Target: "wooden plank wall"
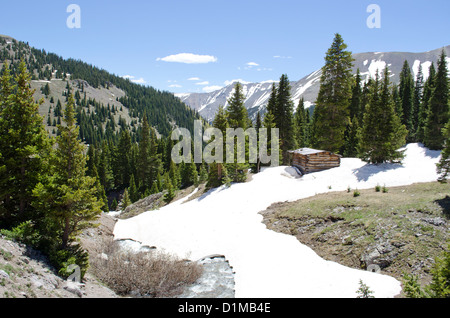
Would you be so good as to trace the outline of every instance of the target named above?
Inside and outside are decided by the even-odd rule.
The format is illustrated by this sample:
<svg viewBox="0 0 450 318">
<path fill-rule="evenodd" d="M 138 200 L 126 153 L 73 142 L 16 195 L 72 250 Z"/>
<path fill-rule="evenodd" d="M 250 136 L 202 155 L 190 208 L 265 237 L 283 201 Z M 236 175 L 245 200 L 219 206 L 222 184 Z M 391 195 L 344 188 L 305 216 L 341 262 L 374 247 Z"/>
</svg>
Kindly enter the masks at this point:
<svg viewBox="0 0 450 318">
<path fill-rule="evenodd" d="M 292 165 L 299 167 L 303 173 L 309 173 L 316 172 L 333 168 L 340 166 L 340 156 L 331 153 L 325 152 L 311 154 L 307 155 L 303 155 L 295 153 L 293 155 Z"/>
</svg>

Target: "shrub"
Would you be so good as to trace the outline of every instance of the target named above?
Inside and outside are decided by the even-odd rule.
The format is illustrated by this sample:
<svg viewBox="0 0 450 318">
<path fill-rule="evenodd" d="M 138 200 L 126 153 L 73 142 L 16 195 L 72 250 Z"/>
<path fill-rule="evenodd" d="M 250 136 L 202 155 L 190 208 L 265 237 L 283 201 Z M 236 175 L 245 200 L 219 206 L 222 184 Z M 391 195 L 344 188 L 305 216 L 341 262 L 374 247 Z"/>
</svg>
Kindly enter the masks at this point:
<svg viewBox="0 0 450 318">
<path fill-rule="evenodd" d="M 4 229 L 0 230 L 0 234 L 3 234 L 8 240 L 12 240 L 20 242 L 28 245 L 35 246 L 40 242 L 41 237 L 37 230 L 35 229 L 33 224 L 30 220 L 22 223 L 16 227 L 10 230 Z"/>
<path fill-rule="evenodd" d="M 359 282 L 360 287 L 357 291 L 357 295 L 358 294 L 357 298 L 374 298 L 373 293 L 366 284 L 365 285 L 361 279 Z"/>
<path fill-rule="evenodd" d="M 159 252 L 154 252 L 150 253 L 144 252 L 135 253 L 123 250 L 116 242 L 111 241 L 109 242 L 104 242 L 100 253 L 92 257 L 91 262 L 91 267 L 95 276 L 110 288 L 120 295 L 127 296 L 131 294 L 142 297 L 152 297 L 156 298 L 167 297 L 172 297 L 181 293 L 184 286 L 194 283 L 200 276 L 202 272 L 201 266 L 195 263 L 180 260 L 170 255 Z"/>
<path fill-rule="evenodd" d="M 379 185 L 378 185 L 375 187 L 375 191 L 378 192 L 382 191 L 381 190 L 381 186 Z"/>
<path fill-rule="evenodd" d="M 65 249 L 56 249 L 52 250 L 49 254 L 49 258 L 51 262 L 56 268 L 58 272 L 58 275 L 65 279 L 67 279 L 73 272 L 72 265 L 77 265 L 80 269 L 80 279 L 84 279 L 83 278 L 89 266 L 89 256 L 87 252 L 82 249 L 79 245 L 72 245 Z"/>
<path fill-rule="evenodd" d="M 360 192 L 357 190 L 356 189 L 353 193 L 354 198 L 355 197 L 359 197 L 360 196 Z"/>
<path fill-rule="evenodd" d="M 404 274 L 403 290 L 407 297 L 412 298 L 450 298 L 450 244 L 446 250 L 441 257 L 436 258 L 436 262 L 431 270 L 432 275 L 432 279 L 431 283 L 422 289 L 416 276 Z"/>
</svg>

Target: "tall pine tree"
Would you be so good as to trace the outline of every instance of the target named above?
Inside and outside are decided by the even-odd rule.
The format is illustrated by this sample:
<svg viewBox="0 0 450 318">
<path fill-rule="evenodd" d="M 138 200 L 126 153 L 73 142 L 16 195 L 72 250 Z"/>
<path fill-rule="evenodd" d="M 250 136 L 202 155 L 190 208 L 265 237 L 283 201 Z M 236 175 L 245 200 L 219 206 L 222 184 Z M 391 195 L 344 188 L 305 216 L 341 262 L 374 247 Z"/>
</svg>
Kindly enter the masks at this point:
<svg viewBox="0 0 450 318">
<path fill-rule="evenodd" d="M 345 131 L 349 122 L 349 103 L 352 92 L 353 77 L 352 72 L 353 62 L 352 53 L 346 50 L 347 46 L 344 42 L 340 34 L 336 34 L 332 45 L 327 52 L 325 59 L 326 63 L 322 70 L 319 93 L 316 104 L 314 128 L 313 147 L 339 153 L 344 145 L 345 139 Z"/>
<path fill-rule="evenodd" d="M 46 213 L 56 226 L 59 239 L 60 249 L 68 249 L 76 236 L 82 230 L 87 227 L 92 226 L 92 222 L 98 217 L 101 212 L 102 202 L 98 201 L 97 194 L 96 179 L 91 177 L 86 176 L 86 164 L 87 158 L 85 154 L 86 149 L 79 139 L 79 128 L 76 123 L 74 111 L 74 102 L 73 95 L 69 92 L 64 119 L 65 125 L 57 126 L 60 133 L 56 140 L 57 146 L 52 164 L 52 176 L 45 184 L 39 183 L 36 187 L 33 192 L 37 200 L 35 204 L 37 208 Z"/>
<path fill-rule="evenodd" d="M 438 63 L 438 67 L 435 79 L 435 87 L 432 93 L 429 101 L 427 117 L 425 125 L 425 137 L 424 144 L 429 148 L 433 150 L 439 150 L 443 148 L 445 139 L 442 131 L 449 119 L 449 84 L 446 57 L 444 50 L 443 49 Z"/>
<path fill-rule="evenodd" d="M 296 146 L 293 116 L 294 106 L 291 97 L 291 88 L 289 80 L 286 74 L 282 74 L 277 90 L 276 104 L 274 116 L 276 128 L 279 128 L 280 146 L 283 164 L 289 164 L 289 158 L 288 151 L 293 150 Z"/>
<path fill-rule="evenodd" d="M 400 75 L 399 92 L 399 97 L 401 101 L 402 117 L 402 122 L 408 130 L 408 134 L 407 141 L 413 141 L 415 133 L 414 124 L 413 96 L 414 86 L 414 81 L 409 64 L 405 59 Z"/>
<path fill-rule="evenodd" d="M 300 100 L 294 116 L 295 139 L 296 143 L 296 147 L 300 147 L 301 148 L 306 147 L 306 135 L 307 123 L 306 114 L 304 106 L 304 101 L 303 96 Z"/>
<path fill-rule="evenodd" d="M 368 162 L 377 164 L 387 162 L 393 162 L 398 161 L 403 158 L 403 154 L 397 150 L 405 143 L 407 131 L 394 109 L 394 104 L 390 87 L 389 72 L 388 68 L 385 68 L 383 82 L 380 81 L 378 72 L 377 72 L 375 81 L 371 89 L 369 104 L 366 107 L 366 111 L 364 117 L 359 148 L 360 156 Z"/>
<path fill-rule="evenodd" d="M 14 79 L 15 85 L 13 85 L 8 66 L 4 66 L 0 90 L 0 151 L 2 155 L 0 164 L 3 172 L 0 177 L 0 199 L 5 213 L 4 222 L 11 226 L 31 219 L 33 195 L 32 191 L 48 168 L 48 160 L 51 149 L 50 141 L 44 126 L 43 118 L 38 113 L 39 106 L 42 102 L 36 103 L 33 96 L 34 92 L 30 87 L 31 77 L 26 68 L 25 62 L 21 61 Z"/>
</svg>

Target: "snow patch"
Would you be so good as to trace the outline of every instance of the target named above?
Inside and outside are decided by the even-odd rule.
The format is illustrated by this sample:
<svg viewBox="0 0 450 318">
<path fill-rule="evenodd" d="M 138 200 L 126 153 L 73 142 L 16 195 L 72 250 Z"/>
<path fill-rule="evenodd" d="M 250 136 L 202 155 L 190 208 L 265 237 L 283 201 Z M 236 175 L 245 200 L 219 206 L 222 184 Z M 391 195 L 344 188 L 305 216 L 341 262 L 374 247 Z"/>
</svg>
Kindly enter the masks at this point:
<svg viewBox="0 0 450 318">
<path fill-rule="evenodd" d="M 292 201 L 331 191 L 344 191 L 348 187 L 362 189 L 373 187 L 378 184 L 389 186 L 407 185 L 418 182 L 429 182 L 437 179 L 436 164 L 439 160 L 440 152 L 431 151 L 418 144 L 411 144 L 404 148 L 406 156 L 402 165 L 394 164 L 370 165 L 358 159 L 343 158 L 341 167 L 296 178 L 287 167 L 266 168 L 249 182 L 211 190 L 200 197 L 188 202 L 179 201 L 155 211 L 150 211 L 127 220 L 119 220 L 114 231 L 115 239 L 132 239 L 148 246 L 154 246 L 184 258 L 195 260 L 214 254 L 226 255 L 235 272 L 236 298 L 321 297 L 356 297 L 360 279 L 374 291 L 374 296 L 381 298 L 397 296 L 401 290 L 400 282 L 389 276 L 349 268 L 336 263 L 323 260 L 310 248 L 298 242 L 295 237 L 270 231 L 262 223 L 262 216 L 258 213 L 276 202 Z"/>
</svg>

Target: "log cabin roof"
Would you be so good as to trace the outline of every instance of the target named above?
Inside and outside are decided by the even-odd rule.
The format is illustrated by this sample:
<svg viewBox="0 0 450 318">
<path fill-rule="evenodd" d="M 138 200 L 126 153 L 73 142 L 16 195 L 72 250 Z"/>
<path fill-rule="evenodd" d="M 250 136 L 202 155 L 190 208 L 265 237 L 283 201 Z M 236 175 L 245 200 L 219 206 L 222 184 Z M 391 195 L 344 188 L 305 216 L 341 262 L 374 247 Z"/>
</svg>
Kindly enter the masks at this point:
<svg viewBox="0 0 450 318">
<path fill-rule="evenodd" d="M 328 151 L 323 150 L 319 150 L 310 148 L 300 148 L 302 149 L 292 150 L 294 151 L 289 151 L 289 153 L 299 154 L 304 155 L 309 155 L 321 153 L 331 153 L 329 154 L 334 155 L 339 156 Z"/>
</svg>

